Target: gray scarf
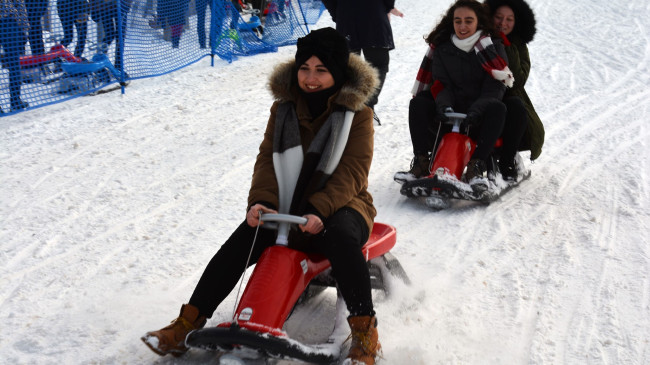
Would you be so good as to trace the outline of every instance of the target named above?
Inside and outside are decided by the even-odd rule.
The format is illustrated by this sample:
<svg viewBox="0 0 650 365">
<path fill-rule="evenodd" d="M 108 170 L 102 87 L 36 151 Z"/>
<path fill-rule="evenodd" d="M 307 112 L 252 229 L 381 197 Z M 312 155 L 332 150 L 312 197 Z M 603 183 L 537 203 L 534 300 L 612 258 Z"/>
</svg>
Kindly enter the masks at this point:
<svg viewBox="0 0 650 365">
<path fill-rule="evenodd" d="M 299 123 L 293 103 L 288 102 L 279 105 L 276 116 L 273 146 L 273 163 L 279 190 L 279 213 L 288 214 L 303 215 L 308 203 L 308 198 L 315 192 L 321 190 L 338 165 L 342 154 L 347 142 L 354 112 L 338 110 L 332 113 L 318 132 L 308 148 L 307 153 L 303 154 L 299 128 Z"/>
</svg>

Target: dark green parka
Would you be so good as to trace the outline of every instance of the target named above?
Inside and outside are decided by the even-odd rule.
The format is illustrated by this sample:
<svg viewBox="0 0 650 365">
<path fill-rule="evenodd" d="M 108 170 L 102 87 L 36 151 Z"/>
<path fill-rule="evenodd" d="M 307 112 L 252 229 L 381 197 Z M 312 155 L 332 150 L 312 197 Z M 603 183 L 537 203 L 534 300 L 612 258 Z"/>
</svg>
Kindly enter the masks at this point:
<svg viewBox="0 0 650 365">
<path fill-rule="evenodd" d="M 530 72 L 531 64 L 527 44 L 532 41 L 536 32 L 536 23 L 533 11 L 524 0 L 486 0 L 492 16 L 499 7 L 505 5 L 510 7 L 515 15 L 515 26 L 511 33 L 504 40 L 505 50 L 508 57 L 509 68 L 513 73 L 515 81 L 513 87 L 506 90 L 506 96 L 515 96 L 520 97 L 526 108 L 529 120 L 528 125 L 519 149 L 531 151 L 531 160 L 535 160 L 541 154 L 545 136 L 544 127 L 525 89 L 525 85 Z"/>
</svg>

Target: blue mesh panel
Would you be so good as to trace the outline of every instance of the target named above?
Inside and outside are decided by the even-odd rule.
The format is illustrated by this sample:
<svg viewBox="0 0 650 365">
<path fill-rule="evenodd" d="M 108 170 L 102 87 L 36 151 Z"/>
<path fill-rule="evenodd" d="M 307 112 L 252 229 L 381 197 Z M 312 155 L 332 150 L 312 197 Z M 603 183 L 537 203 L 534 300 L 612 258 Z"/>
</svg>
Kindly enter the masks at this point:
<svg viewBox="0 0 650 365">
<path fill-rule="evenodd" d="M 217 56 L 230 62 L 240 56 L 277 51 L 277 47 L 292 44 L 308 33 L 308 25 L 316 22 L 324 8 L 320 0 L 289 0 L 255 1 L 255 7 L 235 0 L 0 0 L 0 40 L 2 63 L 0 74 L 0 106 L 5 114 L 59 102 L 94 92 L 111 84 L 126 85 L 130 80 L 161 75 L 177 70 L 208 56 Z"/>
</svg>

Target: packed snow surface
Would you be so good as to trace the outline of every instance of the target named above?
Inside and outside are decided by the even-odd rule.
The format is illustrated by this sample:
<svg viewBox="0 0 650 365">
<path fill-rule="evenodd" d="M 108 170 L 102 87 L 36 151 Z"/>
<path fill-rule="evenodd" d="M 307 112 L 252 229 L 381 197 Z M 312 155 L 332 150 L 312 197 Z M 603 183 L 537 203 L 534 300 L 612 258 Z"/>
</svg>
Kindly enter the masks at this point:
<svg viewBox="0 0 650 365">
<path fill-rule="evenodd" d="M 529 47 L 533 64 L 527 89 L 547 129 L 543 155 L 529 166 L 533 176 L 489 206 L 463 203 L 435 213 L 421 201 L 401 196 L 392 174 L 409 167 L 411 148 L 407 120 L 411 86 L 427 45 L 423 40 L 452 1 L 398 0 L 396 5 L 406 16 L 392 19 L 397 49 L 391 52 L 390 71 L 376 110 L 383 125 L 376 126 L 374 159 L 369 183 L 378 212 L 377 220 L 396 226 L 399 240 L 393 250 L 412 279 L 412 286 L 397 285 L 393 297 L 376 299 L 384 364 L 650 364 L 650 3 L 646 0 L 529 0 L 537 18 L 538 33 Z M 251 172 L 273 100 L 265 84 L 274 65 L 294 56 L 295 46 L 287 46 L 274 53 L 241 58 L 230 64 L 219 60 L 212 68 L 208 58 L 170 75 L 132 82 L 124 96 L 117 92 L 82 98 L 0 119 L 0 364 L 189 364 L 214 363 L 213 355 L 194 350 L 180 358 L 155 356 L 138 338 L 147 331 L 160 328 L 175 318 L 214 253 L 244 217 Z M 286 330 L 303 342 L 322 342 L 333 324 L 335 294 L 327 291 L 296 313 Z M 232 293 L 207 323 L 212 326 L 231 317 L 236 292 Z M 326 12 L 316 28 L 334 24 Z"/>
</svg>

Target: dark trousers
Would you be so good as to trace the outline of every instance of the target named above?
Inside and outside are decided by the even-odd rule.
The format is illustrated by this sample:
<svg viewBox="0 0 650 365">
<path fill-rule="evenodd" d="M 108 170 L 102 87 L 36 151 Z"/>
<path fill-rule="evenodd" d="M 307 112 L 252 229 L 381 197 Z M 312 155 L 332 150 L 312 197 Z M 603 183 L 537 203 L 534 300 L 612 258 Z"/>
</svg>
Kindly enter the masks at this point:
<svg viewBox="0 0 650 365">
<path fill-rule="evenodd" d="M 206 33 L 205 24 L 206 12 L 208 5 L 212 13 L 211 18 L 214 14 L 212 6 L 212 0 L 195 0 L 195 5 L 197 16 L 197 32 L 200 48 L 206 48 Z M 211 19 L 210 40 L 210 46 L 212 47 L 214 41 L 214 37 L 213 32 L 212 25 L 213 21 Z"/>
<path fill-rule="evenodd" d="M 359 50 L 351 50 L 360 56 L 362 52 L 365 60 L 378 70 L 379 84 L 376 93 L 365 103 L 372 108 L 378 103 L 378 98 L 383 86 L 387 74 L 389 70 L 389 62 L 390 60 L 388 48 L 381 48 L 370 47 L 366 48 L 363 48 Z"/>
<path fill-rule="evenodd" d="M 472 159 L 479 159 L 486 161 L 492 152 L 495 144 L 502 132 L 504 127 L 506 116 L 506 107 L 504 103 L 495 99 L 487 103 L 483 112 L 480 123 L 477 127 L 475 127 L 470 131 L 469 135 L 476 141 L 477 145 L 476 149 L 472 155 Z"/>
<path fill-rule="evenodd" d="M 74 27 L 77 31 L 77 42 L 75 46 L 74 55 L 77 57 L 82 57 L 85 47 L 86 39 L 87 37 L 88 25 L 87 21 L 77 22 L 74 17 L 60 17 L 61 22 L 64 34 L 64 38 L 62 39 L 61 44 L 67 48 L 72 42 L 74 35 Z"/>
<path fill-rule="evenodd" d="M 505 125 L 502 133 L 503 143 L 501 150 L 501 159 L 505 161 L 512 161 L 518 149 L 528 124 L 528 116 L 523 102 L 521 98 L 514 96 L 510 96 L 503 99 L 504 104 L 506 105 L 507 111 Z"/>
<path fill-rule="evenodd" d="M 409 127 L 413 149 L 414 156 L 424 156 L 431 153 L 444 134 L 451 130 L 449 126 L 442 125 L 437 121 L 436 114 L 436 103 L 429 89 L 420 92 L 411 99 L 409 106 Z"/>
<path fill-rule="evenodd" d="M 42 18 L 44 15 L 47 8 L 47 3 L 44 7 L 34 2 L 26 2 L 29 23 L 30 27 L 29 34 L 29 39 L 31 54 L 36 55 L 45 53 L 45 49 L 43 37 Z"/>
<path fill-rule="evenodd" d="M 12 18 L 0 18 L 0 44 L 4 51 L 3 65 L 9 72 L 9 86 L 11 109 L 19 109 L 21 102 L 20 96 L 21 92 L 21 80 L 20 57 L 24 52 L 25 40 L 22 33 L 20 25 Z"/>
<path fill-rule="evenodd" d="M 450 125 L 441 125 L 436 119 L 436 103 L 429 89 L 423 90 L 412 99 L 409 106 L 409 125 L 414 155 L 426 155 L 430 152 L 434 152 L 433 147 L 438 145 L 443 135 L 451 130 Z M 506 105 L 502 102 L 495 99 L 487 104 L 483 112 L 479 125 L 470 128 L 470 136 L 477 142 L 477 147 L 472 157 L 481 159 L 485 161 L 493 151 L 494 145 L 504 129 L 506 114 Z"/>
<path fill-rule="evenodd" d="M 322 254 L 330 261 L 333 275 L 349 310 L 351 315 L 374 315 L 371 293 L 370 278 L 366 262 L 361 250 L 369 235 L 368 228 L 362 216 L 358 212 L 344 207 L 326 220 L 324 230 L 316 236 L 310 245 L 310 252 Z M 211 317 L 219 304 L 223 301 L 236 285 L 244 271 L 246 263 L 255 235 L 256 227 L 249 227 L 245 220 L 222 246 L 207 265 L 188 303 L 197 307 L 202 316 Z M 260 228 L 250 259 L 249 266 L 255 264 L 265 249 L 275 244 L 276 231 Z"/>
<path fill-rule="evenodd" d="M 116 44 L 114 65 L 118 70 L 122 70 L 122 53 L 124 45 L 124 41 L 126 29 L 128 9 L 124 9 L 121 15 L 121 30 L 122 38 L 118 37 L 119 30 L 118 28 L 119 24 L 118 20 L 117 7 L 111 7 L 100 14 L 99 18 L 104 30 L 104 37 L 101 42 L 107 46 L 105 47 L 109 47 L 113 40 L 117 40 Z"/>
</svg>

